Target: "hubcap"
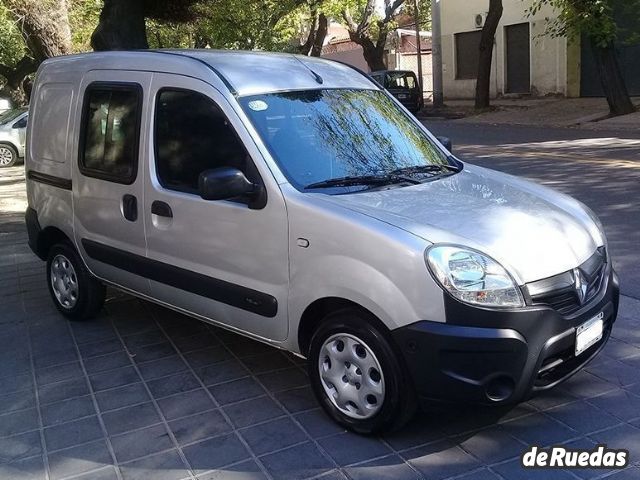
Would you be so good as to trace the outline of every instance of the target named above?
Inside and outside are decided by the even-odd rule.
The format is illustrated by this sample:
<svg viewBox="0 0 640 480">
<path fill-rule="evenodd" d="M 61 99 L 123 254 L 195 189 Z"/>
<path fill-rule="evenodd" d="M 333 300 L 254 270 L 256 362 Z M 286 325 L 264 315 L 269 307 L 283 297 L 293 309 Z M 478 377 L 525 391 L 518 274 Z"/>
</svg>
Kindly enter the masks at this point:
<svg viewBox="0 0 640 480">
<path fill-rule="evenodd" d="M 0 147 L 0 166 L 4 166 L 8 165 L 12 162 L 13 158 L 13 154 L 12 153 L 8 148 L 4 147 Z"/>
<path fill-rule="evenodd" d="M 51 264 L 50 280 L 54 294 L 60 305 L 67 309 L 71 309 L 76 305 L 78 298 L 78 283 L 76 273 L 70 261 L 63 255 L 60 254 L 55 256 Z"/>
<path fill-rule="evenodd" d="M 367 344 L 355 336 L 347 334 L 337 334 L 328 338 L 324 343 L 320 351 L 318 365 L 322 385 L 331 402 L 342 412 L 349 417 L 359 419 L 366 419 L 376 414 L 382 406 L 385 394 L 385 387 L 383 373 L 375 354 Z"/>
</svg>

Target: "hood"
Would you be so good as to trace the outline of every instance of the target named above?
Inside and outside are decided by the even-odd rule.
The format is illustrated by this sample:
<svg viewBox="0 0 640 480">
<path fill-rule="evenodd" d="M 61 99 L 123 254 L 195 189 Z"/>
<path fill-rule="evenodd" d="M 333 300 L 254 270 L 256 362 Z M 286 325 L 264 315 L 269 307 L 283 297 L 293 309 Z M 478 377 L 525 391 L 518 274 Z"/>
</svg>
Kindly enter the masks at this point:
<svg viewBox="0 0 640 480">
<path fill-rule="evenodd" d="M 413 186 L 353 194 L 326 196 L 328 201 L 399 227 L 432 243 L 450 243 L 467 246 L 488 254 L 509 270 L 519 284 L 546 278 L 574 268 L 587 260 L 604 240 L 588 209 L 578 201 L 552 190 L 521 179 L 492 170 L 466 164 L 464 170 L 455 175 Z"/>
</svg>

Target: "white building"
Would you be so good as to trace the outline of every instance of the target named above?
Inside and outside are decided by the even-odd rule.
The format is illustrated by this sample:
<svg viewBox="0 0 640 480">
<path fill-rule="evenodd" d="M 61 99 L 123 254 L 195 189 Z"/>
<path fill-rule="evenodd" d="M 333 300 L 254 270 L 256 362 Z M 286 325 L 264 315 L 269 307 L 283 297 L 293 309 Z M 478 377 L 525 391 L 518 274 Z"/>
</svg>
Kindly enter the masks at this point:
<svg viewBox="0 0 640 480">
<path fill-rule="evenodd" d="M 497 94 L 556 94 L 571 95 L 569 84 L 567 42 L 566 38 L 555 38 L 545 35 L 546 18 L 555 16 L 551 8 L 545 8 L 532 18 L 526 17 L 525 10 L 528 3 L 521 0 L 503 0 L 504 12 L 496 33 L 493 56 L 491 80 L 491 92 L 493 96 Z M 440 0 L 443 62 L 443 83 L 445 98 L 470 98 L 474 96 L 477 73 L 479 43 L 490 0 Z"/>
</svg>

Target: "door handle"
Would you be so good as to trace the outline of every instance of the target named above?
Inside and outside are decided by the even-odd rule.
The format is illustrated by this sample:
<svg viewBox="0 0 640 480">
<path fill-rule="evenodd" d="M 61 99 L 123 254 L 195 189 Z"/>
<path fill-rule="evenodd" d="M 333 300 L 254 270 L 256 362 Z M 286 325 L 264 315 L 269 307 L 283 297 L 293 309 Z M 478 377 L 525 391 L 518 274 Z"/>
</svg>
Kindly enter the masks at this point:
<svg viewBox="0 0 640 480">
<path fill-rule="evenodd" d="M 160 201 L 153 201 L 151 208 L 151 213 L 156 215 L 169 218 L 173 218 L 172 208 L 167 203 Z"/>
<path fill-rule="evenodd" d="M 126 194 L 122 198 L 122 210 L 123 216 L 129 221 L 134 222 L 138 219 L 137 199 L 134 195 Z"/>
</svg>

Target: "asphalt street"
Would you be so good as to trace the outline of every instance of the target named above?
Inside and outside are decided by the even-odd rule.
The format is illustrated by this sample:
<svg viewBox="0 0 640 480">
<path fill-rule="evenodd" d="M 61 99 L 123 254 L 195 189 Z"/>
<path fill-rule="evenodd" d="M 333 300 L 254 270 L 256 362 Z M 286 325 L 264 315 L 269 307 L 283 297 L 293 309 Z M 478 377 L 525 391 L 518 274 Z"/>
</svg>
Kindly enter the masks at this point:
<svg viewBox="0 0 640 480">
<path fill-rule="evenodd" d="M 425 124 L 437 135 L 447 136 L 452 140 L 454 152 L 461 160 L 499 170 L 539 182 L 575 197 L 593 209 L 604 224 L 615 266 L 621 278 L 621 291 L 625 295 L 640 299 L 640 212 L 638 206 L 640 202 L 640 132 L 595 131 L 563 128 L 548 128 L 496 125 L 476 125 L 462 122 L 425 120 Z"/>
</svg>

